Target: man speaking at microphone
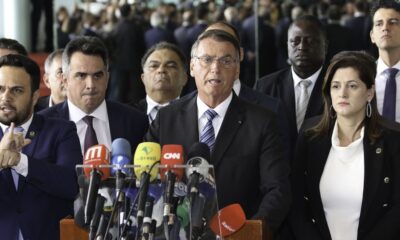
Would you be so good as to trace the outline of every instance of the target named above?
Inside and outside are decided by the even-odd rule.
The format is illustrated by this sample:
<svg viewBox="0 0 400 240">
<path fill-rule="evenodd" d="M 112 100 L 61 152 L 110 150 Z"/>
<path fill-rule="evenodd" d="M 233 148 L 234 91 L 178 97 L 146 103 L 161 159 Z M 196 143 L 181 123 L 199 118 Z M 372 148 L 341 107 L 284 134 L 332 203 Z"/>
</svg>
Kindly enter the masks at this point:
<svg viewBox="0 0 400 240">
<path fill-rule="evenodd" d="M 288 211 L 291 197 L 288 180 L 289 168 L 282 151 L 281 144 L 276 130 L 275 115 L 267 110 L 239 99 L 232 90 L 234 81 L 238 78 L 240 69 L 239 62 L 239 44 L 231 35 L 219 30 L 209 30 L 200 35 L 192 47 L 190 67 L 190 74 L 195 78 L 198 94 L 192 97 L 179 100 L 175 103 L 160 110 L 145 138 L 148 141 L 158 142 L 162 145 L 167 144 L 182 144 L 186 153 L 195 142 L 201 142 L 207 143 L 211 150 L 210 164 L 214 164 L 215 170 L 219 208 L 238 202 L 243 207 L 247 218 L 262 219 L 274 230 L 278 229 Z"/>
<path fill-rule="evenodd" d="M 39 96 L 40 70 L 37 64 L 25 56 L 17 55 L 8 55 L 0 58 L 0 191 L 0 239 L 27 240 L 59 239 L 59 221 L 63 218 L 72 213 L 72 203 L 78 191 L 77 181 L 75 171 L 75 165 L 81 163 L 82 157 L 75 125 L 65 120 L 47 119 L 33 113 L 34 106 Z"/>
</svg>

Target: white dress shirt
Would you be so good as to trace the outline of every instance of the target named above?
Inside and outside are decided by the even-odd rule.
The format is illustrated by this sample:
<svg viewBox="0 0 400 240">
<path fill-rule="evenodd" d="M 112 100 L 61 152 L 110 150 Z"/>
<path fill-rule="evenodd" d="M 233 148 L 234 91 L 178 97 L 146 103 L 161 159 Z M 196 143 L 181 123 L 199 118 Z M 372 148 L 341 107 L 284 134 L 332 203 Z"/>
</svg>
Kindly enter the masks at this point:
<svg viewBox="0 0 400 240">
<path fill-rule="evenodd" d="M 80 142 L 82 153 L 84 155 L 83 151 L 84 147 L 84 142 L 87 126 L 87 125 L 83 120 L 84 117 L 88 115 L 93 116 L 93 127 L 95 130 L 97 138 L 99 144 L 103 144 L 111 151 L 112 142 L 108 115 L 106 103 L 103 99 L 103 101 L 95 111 L 90 114 L 87 114 L 80 109 L 69 100 L 68 99 L 69 116 L 70 120 L 76 124 L 77 132 Z"/>
<path fill-rule="evenodd" d="M 338 137 L 337 123 L 335 123 L 331 141 L 333 143 L 320 180 L 320 190 L 321 198 L 327 222 L 332 240 L 357 240 L 357 235 L 361 208 L 363 195 L 364 181 L 364 150 L 363 146 L 364 130 L 364 126 L 361 130 L 360 138 L 345 147 L 341 147 Z"/>
<path fill-rule="evenodd" d="M 383 61 L 380 57 L 377 62 L 377 73 L 375 81 L 376 97 L 377 101 L 377 105 L 379 113 L 382 114 L 383 105 L 384 101 L 385 90 L 387 79 L 387 75 L 384 71 L 389 68 Z M 397 91 L 396 92 L 396 112 L 395 116 L 396 122 L 400 122 L 400 73 L 397 73 L 396 78 Z M 400 69 L 400 61 L 390 68 L 395 68 Z"/>
<path fill-rule="evenodd" d="M 225 100 L 213 109 L 218 114 L 213 120 L 213 126 L 214 130 L 215 138 L 216 139 L 224 118 L 225 116 L 230 103 L 233 97 L 233 93 L 231 93 Z M 201 133 L 207 122 L 208 121 L 206 116 L 205 113 L 211 107 L 208 107 L 197 95 L 198 122 L 199 138 L 201 135 Z"/>
<path fill-rule="evenodd" d="M 168 105 L 169 105 L 170 102 L 164 103 L 165 104 L 160 104 L 153 100 L 150 96 L 146 95 L 147 109 L 147 113 L 146 111 L 149 121 L 149 123 L 156 118 L 159 108 L 157 111 L 153 108 L 158 107 L 164 107 Z"/>
</svg>

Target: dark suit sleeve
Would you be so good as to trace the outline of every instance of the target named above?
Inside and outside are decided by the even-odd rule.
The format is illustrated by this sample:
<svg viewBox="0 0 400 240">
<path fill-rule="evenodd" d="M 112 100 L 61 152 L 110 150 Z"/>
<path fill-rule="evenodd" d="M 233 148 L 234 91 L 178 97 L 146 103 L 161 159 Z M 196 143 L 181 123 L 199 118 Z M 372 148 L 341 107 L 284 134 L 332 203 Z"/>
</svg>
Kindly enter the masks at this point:
<svg viewBox="0 0 400 240">
<path fill-rule="evenodd" d="M 293 202 L 289 214 L 288 220 L 287 222 L 289 226 L 286 233 L 284 233 L 288 236 L 282 239 L 318 239 L 321 237 L 312 233 L 315 228 L 307 216 L 307 210 L 306 201 L 305 197 L 308 197 L 306 192 L 305 181 L 305 173 L 307 162 L 307 140 L 303 132 L 301 132 L 297 140 L 297 143 L 295 151 L 295 157 L 292 166 L 291 179 L 291 183 L 293 198 Z"/>
<path fill-rule="evenodd" d="M 56 138 L 52 144 L 47 147 L 52 149 L 47 150 L 55 153 L 50 155 L 50 159 L 40 159 L 28 156 L 28 174 L 26 180 L 50 195 L 65 199 L 73 200 L 75 197 L 78 191 L 77 179 L 75 169 L 75 165 L 82 162 L 82 156 L 78 136 L 77 136 L 75 124 L 71 122 L 65 122 L 63 126 L 57 129 L 59 130 Z M 39 148 L 47 146 L 35 146 Z"/>
<path fill-rule="evenodd" d="M 265 217 L 268 224 L 273 229 L 277 229 L 283 221 L 289 209 L 291 202 L 291 197 L 289 181 L 289 169 L 288 162 L 284 157 L 277 131 L 276 133 L 275 121 L 267 121 L 262 129 L 263 133 L 263 140 L 261 148 L 260 162 L 261 190 L 264 195 L 263 199 L 256 214 L 253 218 L 259 218 L 263 219 Z"/>
<path fill-rule="evenodd" d="M 390 145 L 391 151 L 386 151 L 387 159 L 390 163 L 392 174 L 391 182 L 393 182 L 393 186 L 391 188 L 391 195 L 390 202 L 388 202 L 390 209 L 378 220 L 376 225 L 372 229 L 367 229 L 368 233 L 367 233 L 365 238 L 366 240 L 381 239 L 399 239 L 400 235 L 400 230 L 398 221 L 400 216 L 400 163 L 399 159 L 400 155 L 400 146 L 399 142 L 400 136 L 399 134 L 395 134 L 392 138 L 387 138 L 385 144 L 387 150 Z M 377 196 L 381 199 L 384 199 L 384 196 Z M 382 212 L 384 209 L 382 206 Z"/>
</svg>

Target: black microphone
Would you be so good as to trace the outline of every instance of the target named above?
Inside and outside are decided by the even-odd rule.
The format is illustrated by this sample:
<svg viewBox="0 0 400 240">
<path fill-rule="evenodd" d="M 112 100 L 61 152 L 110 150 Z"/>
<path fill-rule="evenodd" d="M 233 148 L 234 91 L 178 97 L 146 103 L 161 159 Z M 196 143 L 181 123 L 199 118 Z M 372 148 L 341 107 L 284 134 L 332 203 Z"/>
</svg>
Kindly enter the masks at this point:
<svg viewBox="0 0 400 240">
<path fill-rule="evenodd" d="M 149 238 L 149 234 L 151 233 L 152 215 L 154 203 L 154 198 L 150 196 L 148 196 L 145 205 L 145 207 L 144 218 L 141 233 L 142 239 L 148 240 Z"/>
<path fill-rule="evenodd" d="M 101 215 L 99 223 L 96 234 L 96 240 L 101 240 L 106 239 L 106 233 L 107 225 L 110 219 L 110 212 L 103 212 Z"/>
<path fill-rule="evenodd" d="M 188 167 L 186 171 L 186 175 L 188 179 L 188 188 L 187 186 L 190 202 L 199 192 L 198 186 L 200 181 L 204 179 L 208 175 L 209 167 L 208 159 L 210 159 L 210 151 L 208 146 L 204 143 L 198 142 L 193 145 L 190 150 L 188 154 L 189 159 L 187 162 Z"/>
<path fill-rule="evenodd" d="M 106 198 L 99 194 L 98 193 L 97 197 L 95 209 L 92 220 L 91 219 L 90 227 L 89 238 L 90 240 L 94 240 L 96 236 L 97 229 L 100 221 L 101 216 L 103 212 L 104 204 L 106 200 Z"/>
<path fill-rule="evenodd" d="M 74 223 L 83 228 L 87 228 L 87 224 L 85 224 L 84 213 L 85 202 L 87 197 L 88 185 L 88 183 L 85 178 L 86 178 L 84 174 L 81 174 L 78 176 L 79 194 L 77 197 L 74 201 L 74 207 L 73 205 L 74 211 Z"/>
<path fill-rule="evenodd" d="M 209 166 L 208 159 L 210 159 L 210 151 L 208 146 L 204 143 L 199 142 L 194 144 L 191 148 L 188 155 L 189 160 L 187 162 L 188 167 L 186 171 L 186 175 L 188 179 L 188 190 L 190 206 L 190 235 L 192 240 L 197 239 L 201 239 L 202 234 L 204 233 L 205 221 L 203 217 L 203 213 L 206 199 L 203 195 L 199 194 L 199 183 L 205 179 L 209 174 Z"/>
</svg>

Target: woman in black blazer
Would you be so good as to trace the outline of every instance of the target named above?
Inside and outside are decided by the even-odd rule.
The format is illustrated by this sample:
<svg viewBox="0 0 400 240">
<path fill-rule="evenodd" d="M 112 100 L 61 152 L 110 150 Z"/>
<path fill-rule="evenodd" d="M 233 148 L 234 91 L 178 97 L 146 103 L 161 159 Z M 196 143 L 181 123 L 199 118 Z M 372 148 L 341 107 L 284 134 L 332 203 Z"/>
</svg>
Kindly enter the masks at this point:
<svg viewBox="0 0 400 240">
<path fill-rule="evenodd" d="M 323 95 L 325 103 L 323 115 L 306 122 L 304 130 L 299 136 L 297 143 L 295 159 L 292 172 L 293 204 L 289 218 L 289 222 L 292 238 L 308 240 L 319 239 L 329 240 L 400 239 L 400 205 L 400 126 L 396 123 L 385 120 L 379 115 L 374 94 L 374 83 L 376 68 L 374 59 L 366 53 L 353 51 L 339 53 L 333 58 L 326 74 L 323 89 Z"/>
</svg>

